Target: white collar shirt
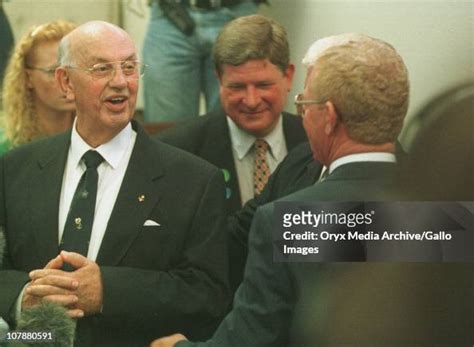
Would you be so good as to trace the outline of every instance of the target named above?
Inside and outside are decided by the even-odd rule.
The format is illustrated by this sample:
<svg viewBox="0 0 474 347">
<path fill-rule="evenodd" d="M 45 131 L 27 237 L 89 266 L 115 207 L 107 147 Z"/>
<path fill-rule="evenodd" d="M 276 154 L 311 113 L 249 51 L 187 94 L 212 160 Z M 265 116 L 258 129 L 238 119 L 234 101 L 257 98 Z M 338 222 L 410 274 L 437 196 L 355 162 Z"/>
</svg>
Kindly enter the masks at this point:
<svg viewBox="0 0 474 347">
<path fill-rule="evenodd" d="M 76 130 L 76 122 L 74 122 L 71 137 L 71 141 L 63 177 L 59 208 L 59 217 L 58 244 L 61 240 L 68 212 L 77 186 L 83 173 L 85 172 L 86 168 L 81 158 L 88 150 L 93 149 L 100 153 L 105 160 L 101 163 L 97 169 L 99 178 L 98 183 L 97 194 L 94 218 L 89 245 L 87 257 L 92 260 L 96 260 L 104 235 L 130 159 L 135 142 L 137 134 L 132 128 L 130 123 L 118 134 L 110 141 L 95 148 L 90 147 L 81 137 Z"/>
<path fill-rule="evenodd" d="M 365 153 L 360 153 L 348 155 L 339 158 L 332 162 L 329 167 L 329 174 L 331 174 L 336 168 L 349 163 L 360 162 L 389 162 L 396 163 L 396 158 L 393 153 L 385 152 L 369 152 Z"/>
<path fill-rule="evenodd" d="M 237 178 L 239 185 L 242 205 L 249 200 L 254 197 L 253 173 L 254 167 L 254 157 L 255 155 L 253 147 L 256 137 L 242 130 L 233 122 L 231 118 L 227 116 L 227 121 L 230 133 L 231 142 L 234 162 L 236 168 Z M 263 138 L 269 145 L 269 149 L 266 157 L 270 172 L 273 172 L 280 162 L 284 159 L 287 154 L 287 148 L 283 128 L 283 123 L 282 116 L 280 116 L 276 125 L 272 131 L 268 135 Z"/>
</svg>

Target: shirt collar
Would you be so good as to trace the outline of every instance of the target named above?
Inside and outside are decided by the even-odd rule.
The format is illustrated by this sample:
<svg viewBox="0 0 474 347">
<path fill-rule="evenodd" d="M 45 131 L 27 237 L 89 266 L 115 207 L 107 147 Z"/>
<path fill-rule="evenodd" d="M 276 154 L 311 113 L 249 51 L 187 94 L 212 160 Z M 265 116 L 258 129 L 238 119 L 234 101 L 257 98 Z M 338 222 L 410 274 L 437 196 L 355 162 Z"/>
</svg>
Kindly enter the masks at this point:
<svg viewBox="0 0 474 347">
<path fill-rule="evenodd" d="M 383 152 L 371 152 L 369 153 L 361 153 L 353 154 L 341 157 L 332 162 L 329 167 L 329 174 L 333 172 L 336 168 L 345 164 L 356 162 L 391 162 L 396 163 L 396 158 L 393 153 Z"/>
<path fill-rule="evenodd" d="M 239 160 L 242 160 L 252 147 L 257 138 L 250 134 L 239 128 L 229 116 L 226 116 L 230 134 L 232 145 L 236 152 Z M 276 125 L 272 131 L 268 135 L 263 138 L 269 145 L 269 151 L 273 158 L 278 159 L 281 155 L 281 153 L 284 149 L 284 135 L 281 115 L 280 115 Z"/>
<path fill-rule="evenodd" d="M 126 127 L 119 132 L 115 137 L 108 142 L 97 147 L 98 148 L 93 148 L 85 142 L 76 130 L 76 120 L 74 120 L 71 136 L 71 149 L 70 153 L 73 164 L 79 165 L 82 157 L 88 150 L 95 150 L 100 153 L 106 162 L 114 169 L 118 166 L 128 147 L 133 139 L 133 130 L 130 122 Z"/>
</svg>

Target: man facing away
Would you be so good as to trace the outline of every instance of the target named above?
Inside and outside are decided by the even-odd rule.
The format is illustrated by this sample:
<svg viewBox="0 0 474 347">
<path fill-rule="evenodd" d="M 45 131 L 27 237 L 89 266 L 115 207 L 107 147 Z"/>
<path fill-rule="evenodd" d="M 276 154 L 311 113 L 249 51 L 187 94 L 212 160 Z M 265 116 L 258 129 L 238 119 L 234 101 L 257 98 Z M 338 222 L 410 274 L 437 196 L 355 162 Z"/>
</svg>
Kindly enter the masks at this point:
<svg viewBox="0 0 474 347">
<path fill-rule="evenodd" d="M 153 142 L 133 119 L 141 68 L 132 39 L 124 30 L 105 22 L 87 22 L 63 38 L 60 45 L 59 64 L 56 76 L 68 99 L 75 101 L 77 110 L 73 131 L 26 145 L 2 157 L 0 165 L 0 225 L 4 227 L 7 245 L 5 262 L 0 273 L 0 316 L 8 319 L 12 328 L 24 309 L 38 305 L 43 300 L 53 301 L 67 308 L 69 315 L 77 321 L 75 345 L 84 346 L 140 346 L 149 342 L 156 332 L 169 333 L 183 329 L 200 340 L 211 333 L 228 305 L 226 239 L 222 231 L 223 181 L 221 172 L 202 160 L 164 144 Z"/>
<path fill-rule="evenodd" d="M 394 152 L 396 139 L 401 129 L 408 105 L 409 84 L 407 71 L 402 59 L 390 45 L 380 40 L 358 34 L 344 34 L 315 41 L 303 61 L 309 66 L 306 78 L 304 91 L 296 100 L 314 157 L 328 168 L 328 177 L 314 185 L 283 198 L 284 201 L 368 201 L 391 197 L 396 169 Z M 309 343 L 304 339 L 305 329 L 301 323 L 301 312 L 308 303 L 308 291 L 317 299 L 317 293 L 313 285 L 333 271 L 345 270 L 356 265 L 309 263 L 283 263 L 273 262 L 274 204 L 267 204 L 257 210 L 249 236 L 249 253 L 243 281 L 235 295 L 233 309 L 219 326 L 212 339 L 204 343 L 191 343 L 179 334 L 155 341 L 151 346 L 181 346 L 280 346 Z M 324 324 L 324 312 L 314 314 L 319 318 L 308 325 L 313 327 Z M 348 332 L 341 327 L 341 334 Z"/>
</svg>

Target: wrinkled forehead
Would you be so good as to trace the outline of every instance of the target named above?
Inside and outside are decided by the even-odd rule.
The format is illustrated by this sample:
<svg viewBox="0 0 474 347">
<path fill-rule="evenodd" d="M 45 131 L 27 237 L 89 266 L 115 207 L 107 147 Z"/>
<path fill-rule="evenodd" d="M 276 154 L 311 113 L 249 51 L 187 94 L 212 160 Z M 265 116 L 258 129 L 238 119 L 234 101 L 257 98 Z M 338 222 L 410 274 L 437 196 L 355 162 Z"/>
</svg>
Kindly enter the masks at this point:
<svg viewBox="0 0 474 347">
<path fill-rule="evenodd" d="M 106 28 L 107 29 L 80 32 L 72 38 L 70 46 L 72 60 L 73 60 L 80 64 L 93 64 L 99 62 L 104 62 L 117 61 L 137 58 L 137 55 L 135 46 L 128 34 L 123 31 Z"/>
</svg>

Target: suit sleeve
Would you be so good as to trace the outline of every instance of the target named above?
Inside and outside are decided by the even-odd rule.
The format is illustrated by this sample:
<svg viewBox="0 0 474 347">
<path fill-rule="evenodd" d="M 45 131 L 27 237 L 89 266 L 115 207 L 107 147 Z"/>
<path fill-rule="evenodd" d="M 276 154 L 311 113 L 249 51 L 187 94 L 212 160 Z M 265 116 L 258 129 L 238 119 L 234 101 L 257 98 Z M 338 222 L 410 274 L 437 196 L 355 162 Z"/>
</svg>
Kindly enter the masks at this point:
<svg viewBox="0 0 474 347">
<path fill-rule="evenodd" d="M 199 202 L 195 209 L 191 225 L 187 232 L 179 264 L 169 271 L 156 271 L 123 267 L 101 267 L 103 286 L 103 312 L 99 319 L 104 329 L 126 330 L 154 337 L 179 331 L 185 332 L 196 339 L 208 338 L 225 313 L 229 303 L 227 249 L 227 241 L 224 226 L 224 181 L 220 171 L 213 169 Z M 155 252 L 160 252 L 158 245 Z"/>
<path fill-rule="evenodd" d="M 313 162 L 312 153 L 308 143 L 299 146 L 289 153 L 276 169 L 270 177 L 268 182 L 260 195 L 250 200 L 244 205 L 242 209 L 229 216 L 227 225 L 229 237 L 230 269 L 230 282 L 233 293 L 242 281 L 243 273 L 247 257 L 248 241 L 249 231 L 256 211 L 258 207 L 271 202 L 275 200 L 311 185 L 319 176 L 321 169 L 321 165 Z M 307 170 L 309 162 L 314 164 L 311 170 Z"/>
<path fill-rule="evenodd" d="M 239 210 L 227 218 L 228 237 L 229 245 L 229 263 L 230 285 L 232 292 L 235 292 L 242 280 L 248 252 L 248 237 L 252 222 L 257 209 L 259 207 L 270 202 L 275 198 L 273 194 L 279 182 L 279 174 L 282 165 L 280 164 L 270 177 L 268 182 L 262 191 L 261 194 L 250 200 Z"/>
<path fill-rule="evenodd" d="M 292 317 L 295 296 L 292 277 L 285 263 L 273 263 L 273 244 L 272 240 L 273 224 L 273 210 L 272 205 L 267 205 L 258 209 L 249 237 L 249 253 L 244 275 L 244 280 L 238 289 L 234 298 L 233 309 L 222 322 L 211 339 L 204 343 L 182 342 L 176 345 L 180 347 L 189 346 L 223 346 L 230 347 L 251 346 L 268 347 L 288 345 L 288 333 Z"/>
</svg>

